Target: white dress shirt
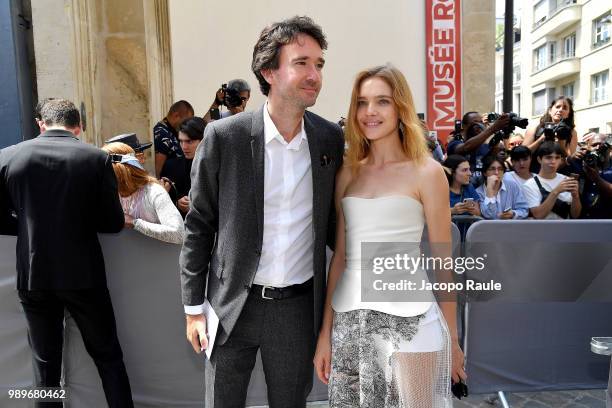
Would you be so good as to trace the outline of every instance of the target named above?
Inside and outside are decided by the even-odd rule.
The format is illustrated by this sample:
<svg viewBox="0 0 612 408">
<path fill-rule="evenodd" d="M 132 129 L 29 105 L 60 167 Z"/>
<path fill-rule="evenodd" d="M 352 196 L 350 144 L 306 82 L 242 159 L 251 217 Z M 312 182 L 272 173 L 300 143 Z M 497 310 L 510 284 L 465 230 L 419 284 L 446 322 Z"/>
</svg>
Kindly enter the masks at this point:
<svg viewBox="0 0 612 408">
<path fill-rule="evenodd" d="M 265 142 L 264 163 L 263 241 L 260 261 L 254 279 L 253 284 L 281 287 L 302 283 L 313 277 L 314 232 L 312 223 L 313 209 L 313 192 L 311 159 L 303 119 L 300 131 L 288 144 L 278 131 L 269 114 L 267 101 L 263 109 L 264 121 L 264 138 Z M 200 314 L 203 310 L 203 305 L 184 306 L 186 314 Z"/>
<path fill-rule="evenodd" d="M 300 131 L 288 144 L 278 131 L 269 114 L 266 103 L 263 110 L 265 147 L 264 170 L 263 241 L 260 262 L 254 280 L 254 284 L 281 287 L 302 283 L 313 277 L 313 257 L 314 235 L 312 222 L 313 208 L 313 193 L 311 159 L 303 119 Z"/>
</svg>

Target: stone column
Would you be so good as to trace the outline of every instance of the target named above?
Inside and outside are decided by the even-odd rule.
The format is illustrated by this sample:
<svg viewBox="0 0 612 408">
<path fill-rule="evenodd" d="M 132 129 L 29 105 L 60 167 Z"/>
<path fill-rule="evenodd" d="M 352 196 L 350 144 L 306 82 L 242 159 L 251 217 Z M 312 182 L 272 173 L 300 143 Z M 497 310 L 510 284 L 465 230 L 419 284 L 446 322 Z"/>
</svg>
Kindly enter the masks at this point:
<svg viewBox="0 0 612 408">
<path fill-rule="evenodd" d="M 145 35 L 149 84 L 149 110 L 150 114 L 149 123 L 151 129 L 159 120 L 165 116 L 173 101 L 171 50 L 170 30 L 167 0 L 144 0 L 144 7 Z"/>
<path fill-rule="evenodd" d="M 100 145 L 102 141 L 100 131 L 100 106 L 96 90 L 97 73 L 95 68 L 97 64 L 97 48 L 94 39 L 98 31 L 96 15 L 97 13 L 95 0 L 71 0 L 70 14 L 72 47 L 72 77 L 74 84 L 74 102 L 80 110 L 82 123 L 85 131 L 81 138 L 82 140 L 92 144 Z"/>
<path fill-rule="evenodd" d="M 494 109 L 495 91 L 495 2 L 490 0 L 462 0 L 462 44 L 463 106 L 464 112 L 470 111 L 489 112 Z"/>
</svg>

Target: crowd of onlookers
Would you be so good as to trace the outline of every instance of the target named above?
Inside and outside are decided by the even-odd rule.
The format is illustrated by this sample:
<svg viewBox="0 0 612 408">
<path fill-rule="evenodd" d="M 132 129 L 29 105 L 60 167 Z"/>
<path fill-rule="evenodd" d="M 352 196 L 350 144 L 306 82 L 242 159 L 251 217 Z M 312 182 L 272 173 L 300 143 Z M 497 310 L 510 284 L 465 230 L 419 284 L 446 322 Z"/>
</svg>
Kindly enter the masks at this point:
<svg viewBox="0 0 612 408">
<path fill-rule="evenodd" d="M 458 222 L 472 222 L 478 219 L 551 219 L 586 218 L 593 219 L 612 218 L 612 168 L 610 160 L 612 139 L 601 133 L 588 133 L 579 138 L 575 130 L 573 106 L 570 98 L 560 96 L 553 101 L 538 123 L 527 128 L 524 136 L 507 130 L 512 124 L 512 115 L 499 115 L 492 123 L 488 120 L 491 116 L 473 112 L 466 113 L 451 134 L 441 161 L 448 176 L 451 213 Z M 430 149 L 435 158 L 434 146 L 430 143 Z"/>
<path fill-rule="evenodd" d="M 455 223 L 472 223 L 480 219 L 525 219 L 612 218 L 612 175 L 610 138 L 598 133 L 587 133 L 579 139 L 575 130 L 572 99 L 562 96 L 555 99 L 538 123 L 527 128 L 524 136 L 514 131 L 516 119 L 512 114 L 495 115 L 467 112 L 449 136 L 446 146 L 424 130 L 432 156 L 441 163 L 446 172 L 449 185 L 449 204 Z M 103 149 L 110 153 L 118 183 L 120 199 L 125 213 L 125 225 L 151 237 L 173 243 L 181 243 L 184 234 L 183 219 L 189 209 L 190 172 L 196 149 L 203 139 L 206 123 L 244 111 L 250 96 L 250 88 L 245 80 L 232 80 L 218 90 L 209 110 L 201 117 L 197 117 L 191 104 L 183 99 L 173 103 L 168 114 L 153 127 L 153 143 L 141 143 L 135 133 L 119 135 L 107 140 Z M 145 150 L 155 146 L 154 162 L 155 174 L 151 175 L 145 169 Z M 43 104 L 48 99 L 39 103 L 37 113 Z"/>
</svg>

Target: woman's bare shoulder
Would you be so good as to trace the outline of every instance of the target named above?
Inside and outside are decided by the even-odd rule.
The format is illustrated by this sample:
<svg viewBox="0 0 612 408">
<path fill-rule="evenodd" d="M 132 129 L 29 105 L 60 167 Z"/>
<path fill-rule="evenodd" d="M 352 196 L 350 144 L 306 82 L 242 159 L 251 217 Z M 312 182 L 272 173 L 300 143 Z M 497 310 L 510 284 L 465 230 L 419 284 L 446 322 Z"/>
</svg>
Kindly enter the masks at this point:
<svg viewBox="0 0 612 408">
<path fill-rule="evenodd" d="M 416 173 L 421 177 L 427 179 L 436 178 L 445 172 L 444 171 L 441 164 L 437 161 L 430 157 L 426 157 L 419 166 L 415 166 Z"/>
</svg>

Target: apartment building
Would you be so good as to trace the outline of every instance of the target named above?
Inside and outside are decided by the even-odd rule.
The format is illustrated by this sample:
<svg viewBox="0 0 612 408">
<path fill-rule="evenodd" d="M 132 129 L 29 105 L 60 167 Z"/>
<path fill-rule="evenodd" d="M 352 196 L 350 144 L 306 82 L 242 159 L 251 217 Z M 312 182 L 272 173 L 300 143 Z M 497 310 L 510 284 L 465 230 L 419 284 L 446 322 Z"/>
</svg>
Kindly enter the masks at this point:
<svg viewBox="0 0 612 408">
<path fill-rule="evenodd" d="M 515 82 L 514 86 L 515 92 L 514 110 L 531 120 L 538 120 L 556 96 L 563 95 L 571 97 L 574 101 L 575 119 L 577 131 L 579 136 L 591 130 L 606 133 L 612 133 L 612 87 L 610 83 L 610 74 L 612 70 L 612 28 L 611 3 L 607 0 L 532 0 L 523 2 L 520 12 L 520 43 L 516 44 L 514 51 Z M 501 83 L 503 54 L 503 50 L 496 53 L 496 76 L 499 82 L 496 86 L 496 107 L 501 105 Z"/>
</svg>

